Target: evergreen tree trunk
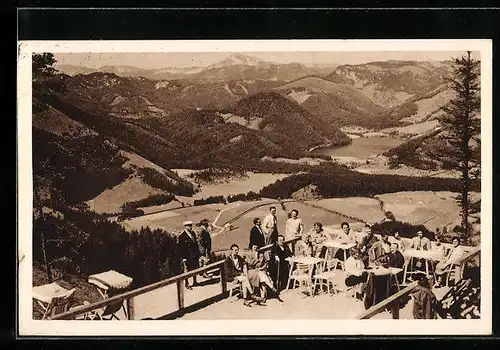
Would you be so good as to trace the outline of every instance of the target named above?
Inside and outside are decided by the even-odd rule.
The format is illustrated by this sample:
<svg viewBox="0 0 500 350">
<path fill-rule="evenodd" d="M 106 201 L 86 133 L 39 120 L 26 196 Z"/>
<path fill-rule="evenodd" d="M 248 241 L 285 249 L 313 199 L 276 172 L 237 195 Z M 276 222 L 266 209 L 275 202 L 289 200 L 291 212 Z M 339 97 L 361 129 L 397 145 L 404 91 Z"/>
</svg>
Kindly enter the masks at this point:
<svg viewBox="0 0 500 350">
<path fill-rule="evenodd" d="M 461 207 L 461 225 L 463 237 L 466 241 L 470 241 L 471 235 L 469 222 L 469 218 L 471 203 L 470 204 L 469 192 L 471 188 L 471 177 L 475 159 L 474 155 L 478 154 L 479 150 L 472 147 L 470 143 L 476 135 L 480 134 L 480 121 L 478 117 L 480 112 L 480 90 L 478 82 L 479 72 L 478 74 L 479 61 L 471 58 L 469 50 L 466 56 L 455 60 L 454 68 L 455 78 L 448 80 L 456 94 L 456 98 L 452 99 L 449 105 L 444 108 L 445 116 L 441 118 L 441 122 L 447 134 L 444 138 L 447 142 L 448 148 L 444 154 L 454 165 L 455 169 L 460 172 L 462 185 L 460 195 L 458 201 Z"/>
</svg>

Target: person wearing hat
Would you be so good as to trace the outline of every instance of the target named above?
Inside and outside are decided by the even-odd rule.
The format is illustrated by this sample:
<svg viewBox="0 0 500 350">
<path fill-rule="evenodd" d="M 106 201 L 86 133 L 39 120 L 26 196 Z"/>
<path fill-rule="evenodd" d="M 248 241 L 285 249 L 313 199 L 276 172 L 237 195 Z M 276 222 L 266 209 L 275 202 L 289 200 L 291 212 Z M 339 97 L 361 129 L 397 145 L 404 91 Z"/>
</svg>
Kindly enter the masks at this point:
<svg viewBox="0 0 500 350">
<path fill-rule="evenodd" d="M 210 225 L 208 219 L 204 219 L 200 221 L 199 226 L 201 227 L 199 237 L 200 235 L 200 252 L 202 256 L 208 259 L 210 259 L 211 255 L 212 244 L 211 235 L 209 228 Z"/>
<path fill-rule="evenodd" d="M 201 254 L 200 261 L 202 266 L 206 265 L 211 261 L 212 245 L 211 234 L 209 230 L 210 225 L 208 219 L 204 219 L 200 221 L 199 226 L 201 227 L 199 235 L 199 242 L 200 256 Z M 205 272 L 204 277 L 209 277 Z"/>
<path fill-rule="evenodd" d="M 180 255 L 184 266 L 186 271 L 191 271 L 199 268 L 200 251 L 197 238 L 195 233 L 192 227 L 194 222 L 190 221 L 184 221 L 183 223 L 184 229 L 178 238 L 178 246 Z M 192 289 L 192 286 L 197 286 L 196 276 L 193 276 L 193 284 L 194 285 L 190 286 L 186 278 L 186 289 Z"/>
</svg>

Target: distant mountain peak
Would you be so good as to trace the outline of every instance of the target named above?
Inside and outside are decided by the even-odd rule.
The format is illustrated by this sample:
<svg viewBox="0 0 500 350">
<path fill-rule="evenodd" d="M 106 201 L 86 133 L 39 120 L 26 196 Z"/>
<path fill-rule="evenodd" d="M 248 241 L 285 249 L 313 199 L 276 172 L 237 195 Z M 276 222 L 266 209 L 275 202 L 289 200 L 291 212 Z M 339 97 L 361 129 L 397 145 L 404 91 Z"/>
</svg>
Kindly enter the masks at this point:
<svg viewBox="0 0 500 350">
<path fill-rule="evenodd" d="M 211 68 L 219 68 L 233 66 L 241 65 L 252 66 L 257 66 L 266 63 L 265 61 L 259 58 L 252 56 L 244 54 L 239 53 L 235 53 L 220 61 L 208 67 Z"/>
</svg>

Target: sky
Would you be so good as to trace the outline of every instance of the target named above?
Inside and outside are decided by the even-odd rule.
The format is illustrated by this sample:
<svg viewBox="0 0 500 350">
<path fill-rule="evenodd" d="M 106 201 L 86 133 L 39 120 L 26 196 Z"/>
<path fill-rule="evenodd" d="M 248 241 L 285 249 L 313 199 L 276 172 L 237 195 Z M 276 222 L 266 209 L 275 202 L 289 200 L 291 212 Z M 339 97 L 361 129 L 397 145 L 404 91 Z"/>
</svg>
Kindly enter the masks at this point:
<svg viewBox="0 0 500 350">
<path fill-rule="evenodd" d="M 57 61 L 56 66 L 61 64 L 83 66 L 91 68 L 97 68 L 107 65 L 125 65 L 148 69 L 154 69 L 170 67 L 176 67 L 180 68 L 208 66 L 224 59 L 232 54 L 231 52 L 218 52 L 182 53 L 177 52 L 173 53 L 56 53 L 55 57 Z M 463 51 L 383 51 L 369 52 L 365 51 L 349 52 L 247 52 L 243 54 L 257 57 L 266 61 L 281 63 L 289 63 L 296 62 L 308 65 L 321 64 L 330 64 L 334 65 L 347 64 L 360 64 L 377 61 L 396 60 L 429 61 L 438 61 L 447 60 L 464 55 Z"/>
</svg>

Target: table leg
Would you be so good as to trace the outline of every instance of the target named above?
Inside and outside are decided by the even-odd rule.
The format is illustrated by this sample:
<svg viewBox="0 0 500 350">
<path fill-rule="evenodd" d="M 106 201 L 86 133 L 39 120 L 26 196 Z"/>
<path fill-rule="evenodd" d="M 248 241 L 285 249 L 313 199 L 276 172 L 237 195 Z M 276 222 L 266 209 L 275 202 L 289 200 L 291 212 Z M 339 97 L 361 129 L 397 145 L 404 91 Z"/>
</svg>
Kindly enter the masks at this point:
<svg viewBox="0 0 500 350">
<path fill-rule="evenodd" d="M 289 278 L 288 276 L 287 285 L 287 290 L 291 289 L 290 288 L 290 283 L 293 270 L 293 268 L 295 264 L 293 261 L 290 265 Z M 279 266 L 278 267 L 279 269 Z"/>
</svg>

